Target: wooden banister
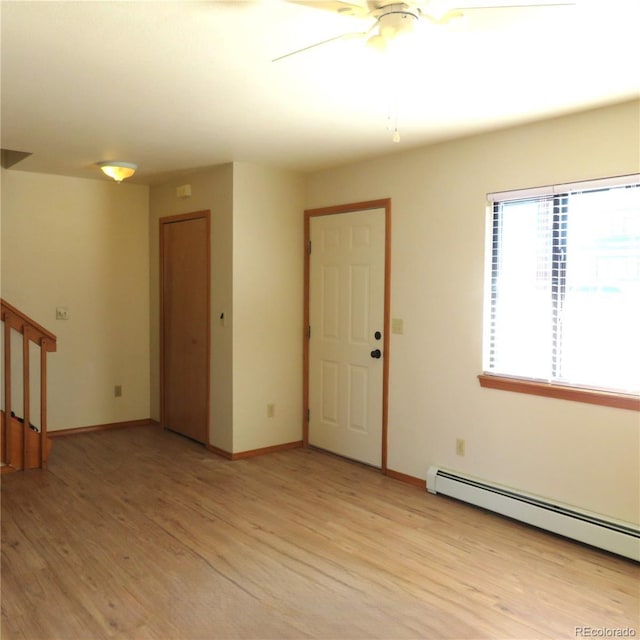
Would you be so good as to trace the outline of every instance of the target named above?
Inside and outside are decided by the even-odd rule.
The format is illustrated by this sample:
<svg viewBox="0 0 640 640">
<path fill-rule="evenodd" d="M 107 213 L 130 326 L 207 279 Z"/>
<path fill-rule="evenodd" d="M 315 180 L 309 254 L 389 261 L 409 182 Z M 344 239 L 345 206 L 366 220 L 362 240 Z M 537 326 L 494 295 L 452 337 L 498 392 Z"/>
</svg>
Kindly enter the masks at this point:
<svg viewBox="0 0 640 640">
<path fill-rule="evenodd" d="M 49 352 L 55 352 L 57 348 L 57 339 L 55 335 L 43 327 L 35 321 L 0 297 L 2 320 L 20 333 L 24 333 L 25 327 L 27 331 L 29 339 L 44 348 Z"/>
<path fill-rule="evenodd" d="M 2 461 L 12 469 L 46 468 L 50 442 L 47 436 L 47 403 L 46 399 L 47 385 L 47 377 L 46 354 L 57 350 L 57 336 L 1 298 L 1 319 L 4 323 L 4 387 L 5 403 L 2 424 Z M 23 365 L 22 386 L 23 393 L 22 422 L 14 417 L 12 410 L 11 333 L 12 329 L 22 335 L 22 361 Z M 30 402 L 30 359 L 29 346 L 32 341 L 40 348 L 40 430 L 38 434 L 31 429 Z"/>
</svg>

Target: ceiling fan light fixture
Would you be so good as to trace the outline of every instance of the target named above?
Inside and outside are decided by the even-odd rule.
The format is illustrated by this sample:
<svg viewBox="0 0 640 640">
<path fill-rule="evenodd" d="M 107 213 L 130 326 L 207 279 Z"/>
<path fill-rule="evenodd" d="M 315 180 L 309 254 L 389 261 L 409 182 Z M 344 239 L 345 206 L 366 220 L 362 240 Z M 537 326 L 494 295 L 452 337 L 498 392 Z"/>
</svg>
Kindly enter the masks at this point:
<svg viewBox="0 0 640 640">
<path fill-rule="evenodd" d="M 388 40 L 401 36 L 413 33 L 418 18 L 415 14 L 403 11 L 391 12 L 384 15 L 379 18 L 379 25 L 380 35 L 384 37 Z"/>
<path fill-rule="evenodd" d="M 379 34 L 375 34 L 369 38 L 366 43 L 367 47 L 374 51 L 380 53 L 384 53 L 387 49 L 388 43 L 386 38 Z"/>
<path fill-rule="evenodd" d="M 135 172 L 137 168 L 137 165 L 133 163 L 120 161 L 106 161 L 98 163 L 98 165 L 105 174 L 119 183 L 125 179 L 131 177 Z"/>
</svg>

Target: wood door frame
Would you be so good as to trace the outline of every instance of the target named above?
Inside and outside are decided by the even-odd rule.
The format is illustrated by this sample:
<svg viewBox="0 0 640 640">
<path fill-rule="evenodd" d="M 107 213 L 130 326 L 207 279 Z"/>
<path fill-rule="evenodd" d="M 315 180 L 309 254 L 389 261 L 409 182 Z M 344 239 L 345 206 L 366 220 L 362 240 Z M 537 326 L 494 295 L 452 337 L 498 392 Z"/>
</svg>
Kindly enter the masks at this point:
<svg viewBox="0 0 640 640">
<path fill-rule="evenodd" d="M 386 474 L 387 468 L 388 401 L 389 389 L 390 318 L 391 234 L 391 198 L 381 199 L 305 210 L 304 231 L 304 303 L 303 338 L 303 446 L 309 447 L 309 345 L 310 305 L 310 254 L 309 250 L 310 236 L 310 223 L 312 218 L 320 216 L 363 212 L 375 209 L 384 209 L 385 213 L 384 299 L 383 344 L 382 420 L 382 434 L 381 471 Z"/>
<path fill-rule="evenodd" d="M 160 356 L 159 360 L 160 368 L 160 427 L 165 428 L 166 411 L 165 406 L 165 385 L 164 352 L 165 329 L 164 322 L 164 271 L 163 267 L 165 255 L 163 239 L 163 231 L 164 225 L 179 222 L 183 222 L 196 219 L 205 219 L 207 241 L 206 250 L 206 260 L 207 264 L 206 275 L 206 318 L 207 322 L 206 349 L 207 366 L 206 371 L 206 419 L 207 425 L 205 446 L 210 445 L 210 397 L 211 391 L 210 387 L 211 377 L 211 215 L 209 210 L 203 210 L 194 212 L 163 217 L 159 218 L 159 307 L 160 323 L 159 346 Z"/>
</svg>

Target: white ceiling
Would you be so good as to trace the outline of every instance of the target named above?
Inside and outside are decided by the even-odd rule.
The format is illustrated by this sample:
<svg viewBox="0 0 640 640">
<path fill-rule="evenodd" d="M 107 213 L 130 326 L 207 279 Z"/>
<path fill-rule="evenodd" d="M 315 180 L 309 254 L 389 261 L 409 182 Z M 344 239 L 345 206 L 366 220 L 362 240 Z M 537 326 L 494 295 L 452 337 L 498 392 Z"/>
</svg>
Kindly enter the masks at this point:
<svg viewBox="0 0 640 640">
<path fill-rule="evenodd" d="M 14 169 L 102 179 L 94 163 L 115 158 L 140 165 L 133 182 L 153 184 L 177 172 L 238 160 L 308 171 L 495 128 L 620 101 L 640 95 L 638 28 L 640 17 L 639 0 L 579 0 L 572 6 L 471 10 L 463 27 L 447 28 L 424 24 L 418 39 L 387 67 L 386 59 L 365 47 L 362 39 L 343 39 L 274 63 L 277 56 L 345 32 L 366 30 L 368 22 L 277 0 L 230 1 L 61 1 L 37 2 L 1 0 L 1 148 L 33 153 Z M 390 114 L 397 119 L 402 141 L 395 145 L 387 128 Z"/>
</svg>

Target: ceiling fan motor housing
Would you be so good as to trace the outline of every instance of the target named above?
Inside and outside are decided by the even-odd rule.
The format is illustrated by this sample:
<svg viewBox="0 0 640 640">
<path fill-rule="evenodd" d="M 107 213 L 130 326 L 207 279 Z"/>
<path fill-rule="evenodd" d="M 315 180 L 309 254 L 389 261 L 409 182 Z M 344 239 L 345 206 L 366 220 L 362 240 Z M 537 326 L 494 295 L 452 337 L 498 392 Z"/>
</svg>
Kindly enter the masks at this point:
<svg viewBox="0 0 640 640">
<path fill-rule="evenodd" d="M 384 12 L 378 16 L 379 34 L 387 40 L 391 40 L 400 35 L 413 32 L 419 18 L 418 13 L 408 10 L 406 4 L 400 4 L 387 6 Z"/>
</svg>

